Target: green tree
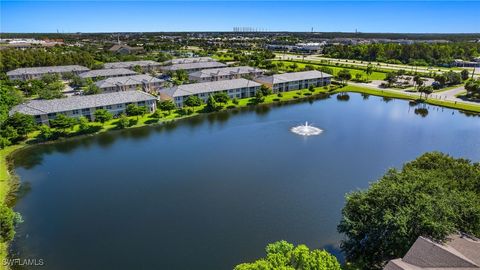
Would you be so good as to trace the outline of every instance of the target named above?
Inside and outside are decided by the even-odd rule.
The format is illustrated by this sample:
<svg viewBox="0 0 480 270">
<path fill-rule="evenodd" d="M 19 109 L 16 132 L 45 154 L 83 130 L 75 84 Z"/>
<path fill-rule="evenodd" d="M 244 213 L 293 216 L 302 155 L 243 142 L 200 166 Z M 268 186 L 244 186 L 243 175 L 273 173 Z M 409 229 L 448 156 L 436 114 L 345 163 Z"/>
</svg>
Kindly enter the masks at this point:
<svg viewBox="0 0 480 270">
<path fill-rule="evenodd" d="M 51 128 L 49 126 L 45 125 L 41 125 L 39 128 L 40 133 L 39 134 L 37 137 L 38 138 L 41 140 L 46 141 L 51 139 L 54 138 L 54 134 L 55 134 Z"/>
<path fill-rule="evenodd" d="M 451 85 L 460 84 L 462 80 L 461 75 L 459 73 L 451 71 L 450 71 L 445 74 L 445 75 L 447 79 L 448 84 Z"/>
<path fill-rule="evenodd" d="M 163 100 L 165 101 L 161 101 L 158 105 L 159 109 L 163 111 L 167 111 L 169 112 L 176 109 L 176 107 L 175 103 L 171 100 Z"/>
<path fill-rule="evenodd" d="M 118 128 L 123 129 L 131 126 L 131 120 L 124 114 L 122 114 L 119 118 L 116 124 Z"/>
<path fill-rule="evenodd" d="M 15 129 L 19 136 L 24 137 L 30 132 L 34 130 L 36 125 L 35 121 L 33 116 L 24 114 L 17 112 L 16 112 L 10 116 L 5 122 L 4 125 L 13 127 Z"/>
<path fill-rule="evenodd" d="M 187 97 L 187 98 L 184 102 L 185 105 L 190 107 L 194 107 L 201 106 L 203 103 L 203 101 L 197 96 L 192 95 L 192 96 Z"/>
<path fill-rule="evenodd" d="M 406 163 L 401 170 L 391 169 L 378 181 L 374 183 L 366 190 L 353 192 L 347 195 L 346 204 L 341 212 L 343 216 L 338 227 L 339 232 L 345 234 L 346 238 L 341 245 L 347 260 L 362 269 L 381 269 L 387 260 L 403 256 L 418 237 L 423 236 L 440 241 L 444 241 L 449 234 L 460 231 L 480 236 L 480 169 L 480 164 L 463 159 L 456 159 L 441 153 L 433 152 L 424 154 L 413 161 Z"/>
<path fill-rule="evenodd" d="M 45 84 L 49 84 L 59 82 L 60 80 L 60 75 L 55 73 L 51 74 L 47 74 L 43 75 L 41 79 Z"/>
<path fill-rule="evenodd" d="M 315 89 L 314 85 L 310 85 L 309 88 L 308 88 L 310 92 L 314 92 L 315 90 Z"/>
<path fill-rule="evenodd" d="M 464 80 L 468 80 L 469 78 L 469 71 L 465 69 L 461 71 L 461 79 Z"/>
<path fill-rule="evenodd" d="M 387 81 L 388 85 L 389 86 L 390 86 L 396 82 L 398 77 L 397 73 L 393 72 L 388 72 L 385 77 L 385 81 Z"/>
<path fill-rule="evenodd" d="M 86 95 L 98 94 L 102 92 L 102 90 L 93 82 L 89 82 L 85 87 L 83 91 Z"/>
<path fill-rule="evenodd" d="M 14 87 L 13 86 L 8 84 L 7 81 L 0 81 L 0 128 L 3 123 L 8 117 L 9 110 L 14 106 L 22 102 L 23 101 L 23 97 L 20 91 L 19 91 Z"/>
<path fill-rule="evenodd" d="M 143 73 L 143 70 L 141 66 L 137 65 L 136 65 L 131 69 L 134 71 L 138 73 Z"/>
<path fill-rule="evenodd" d="M 472 96 L 480 96 L 480 79 L 475 80 L 471 79 L 472 80 L 467 81 L 464 87 L 467 91 L 468 94 Z"/>
<path fill-rule="evenodd" d="M 104 109 L 97 109 L 96 111 L 95 109 L 94 115 L 95 121 L 97 121 L 103 124 L 104 123 L 112 119 L 113 117 L 113 116 L 108 110 Z"/>
<path fill-rule="evenodd" d="M 68 129 L 72 129 L 76 124 L 77 123 L 76 119 L 69 117 L 63 114 L 58 114 L 55 119 L 51 120 L 50 121 L 50 126 L 56 128 L 60 129 L 60 130 L 64 131 Z"/>
<path fill-rule="evenodd" d="M 145 115 L 148 111 L 147 107 L 143 106 L 138 106 L 134 104 L 129 104 L 126 109 L 126 114 L 129 116 L 141 116 Z"/>
<path fill-rule="evenodd" d="M 265 99 L 263 94 L 262 91 L 257 91 L 254 98 L 253 99 L 254 103 L 259 104 L 264 102 L 264 98 Z"/>
<path fill-rule="evenodd" d="M 187 81 L 188 83 L 189 77 L 188 73 L 184 70 L 176 70 L 175 75 L 176 79 L 182 82 L 183 82 Z"/>
<path fill-rule="evenodd" d="M 266 257 L 258 260 L 252 263 L 245 263 L 237 265 L 234 269 L 237 270 L 290 270 L 341 270 L 340 265 L 335 257 L 326 251 L 324 250 L 310 250 L 306 245 L 301 245 L 295 246 L 285 241 L 279 241 L 266 246 Z"/>
<path fill-rule="evenodd" d="M 6 205 L 2 202 L 0 202 L 0 243 L 4 243 L 8 242 L 12 240 L 15 234 L 15 225 L 22 222 L 21 216 Z"/>
<path fill-rule="evenodd" d="M 369 77 L 373 72 L 373 68 L 371 64 L 368 64 L 366 68 L 365 72 L 367 76 L 367 82 L 369 78 Z"/>
<path fill-rule="evenodd" d="M 267 86 L 262 84 L 260 87 L 260 92 L 261 92 L 263 96 L 267 96 L 272 94 L 272 90 L 268 87 Z"/>
<path fill-rule="evenodd" d="M 345 82 L 351 79 L 352 77 L 351 72 L 350 74 L 350 70 L 346 69 L 344 69 L 340 70 L 337 74 L 337 77 L 343 82 Z"/>
<path fill-rule="evenodd" d="M 223 92 L 218 92 L 213 95 L 213 97 L 216 102 L 223 103 L 223 104 L 227 103 L 230 99 L 227 93 Z"/>
<path fill-rule="evenodd" d="M 442 87 L 444 87 L 447 82 L 448 78 L 444 75 L 446 74 L 438 74 L 434 76 L 434 80 L 438 82 L 441 86 Z"/>
<path fill-rule="evenodd" d="M 60 81 L 53 81 L 55 82 L 48 83 L 44 88 L 40 89 L 39 88 L 38 94 L 41 99 L 52 99 L 59 98 L 63 97 L 63 92 L 62 92 L 65 87 L 63 83 Z"/>
<path fill-rule="evenodd" d="M 214 112 L 219 110 L 223 107 L 220 105 L 219 105 L 214 97 L 215 96 L 210 95 L 208 99 L 206 104 L 205 109 L 208 112 Z"/>
</svg>

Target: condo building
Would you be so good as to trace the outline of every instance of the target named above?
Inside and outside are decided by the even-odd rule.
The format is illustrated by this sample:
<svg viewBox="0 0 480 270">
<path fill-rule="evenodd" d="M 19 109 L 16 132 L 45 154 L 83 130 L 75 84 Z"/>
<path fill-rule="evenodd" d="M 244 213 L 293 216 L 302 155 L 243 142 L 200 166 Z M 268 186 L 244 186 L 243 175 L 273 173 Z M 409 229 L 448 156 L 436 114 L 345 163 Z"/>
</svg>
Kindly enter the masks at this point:
<svg viewBox="0 0 480 270">
<path fill-rule="evenodd" d="M 89 71 L 89 69 L 85 67 L 77 65 L 67 65 L 65 66 L 54 66 L 38 67 L 24 68 L 20 68 L 10 71 L 6 73 L 10 80 L 21 80 L 23 81 L 35 79 L 41 79 L 44 75 L 49 74 L 57 74 L 61 76 L 71 73 L 77 75 L 84 72 Z"/>
<path fill-rule="evenodd" d="M 138 66 L 145 72 L 158 71 L 159 67 L 160 68 L 161 64 L 157 62 L 149 60 L 143 60 L 139 61 L 135 61 L 119 62 L 105 63 L 104 66 L 105 69 L 116 69 L 121 68 L 132 69 L 136 66 Z"/>
<path fill-rule="evenodd" d="M 145 74 L 141 74 L 139 75 L 125 76 L 117 77 L 113 77 L 98 81 L 94 84 L 104 92 L 116 92 L 136 90 L 142 90 L 146 92 L 151 92 L 155 91 L 160 88 L 165 81 Z"/>
<path fill-rule="evenodd" d="M 208 61 L 210 62 L 197 62 L 191 63 L 175 64 L 164 66 L 163 65 L 160 69 L 164 72 L 175 71 L 180 70 L 184 70 L 188 73 L 190 73 L 198 71 L 203 69 L 220 68 L 226 67 L 226 65 L 222 63 L 213 61 Z"/>
<path fill-rule="evenodd" d="M 241 66 L 237 67 L 232 67 L 218 68 L 206 69 L 194 72 L 189 74 L 189 81 L 203 82 L 212 81 L 227 80 L 236 79 L 244 77 L 249 77 L 254 78 L 263 75 L 263 70 L 256 68 L 245 66 Z"/>
<path fill-rule="evenodd" d="M 253 97 L 260 88 L 261 84 L 259 83 L 241 78 L 242 79 L 225 80 L 212 82 L 208 82 L 188 84 L 181 85 L 170 88 L 167 88 L 159 90 L 160 100 L 171 100 L 175 103 L 177 107 L 182 107 L 186 99 L 191 96 L 197 96 L 205 102 L 206 102 L 209 96 L 217 93 L 224 92 L 231 98 L 242 98 Z"/>
<path fill-rule="evenodd" d="M 137 73 L 129 69 L 121 68 L 118 68 L 114 69 L 106 69 L 92 70 L 78 74 L 80 78 L 85 79 L 89 78 L 95 80 L 102 78 L 106 78 L 115 77 L 125 76 L 136 75 Z"/>
<path fill-rule="evenodd" d="M 76 118 L 82 116 L 94 121 L 94 111 L 100 109 L 104 109 L 115 115 L 121 114 L 125 112 L 126 108 L 129 104 L 134 104 L 140 106 L 146 106 L 151 113 L 156 110 L 156 97 L 147 93 L 140 91 L 124 91 L 126 92 L 95 94 L 97 95 L 74 96 L 66 98 L 47 100 L 31 100 L 25 103 L 16 106 L 11 109 L 10 114 L 17 112 L 34 116 L 37 123 L 42 124 L 49 124 L 50 120 L 55 119 L 58 114 L 63 114 L 67 116 Z"/>
<path fill-rule="evenodd" d="M 311 70 L 313 71 L 293 72 L 292 73 L 276 74 L 271 76 L 267 76 L 259 77 L 254 80 L 265 85 L 273 90 L 273 92 L 280 92 L 289 91 L 308 88 L 312 85 L 316 87 L 322 86 L 330 84 L 332 75 L 327 74 L 316 70 Z"/>
</svg>

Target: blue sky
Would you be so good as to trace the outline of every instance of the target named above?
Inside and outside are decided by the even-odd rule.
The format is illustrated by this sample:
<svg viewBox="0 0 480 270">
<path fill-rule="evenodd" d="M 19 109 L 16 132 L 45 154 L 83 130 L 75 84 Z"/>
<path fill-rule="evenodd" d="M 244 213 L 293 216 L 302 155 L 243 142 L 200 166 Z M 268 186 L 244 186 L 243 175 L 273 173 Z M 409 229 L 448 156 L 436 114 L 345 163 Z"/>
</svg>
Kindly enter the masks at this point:
<svg viewBox="0 0 480 270">
<path fill-rule="evenodd" d="M 142 32 L 163 31 L 231 31 L 234 26 L 243 26 L 263 28 L 273 31 L 309 31 L 313 27 L 315 31 L 333 32 L 331 31 L 352 32 L 356 30 L 363 32 L 396 32 L 423 33 L 427 32 L 446 33 L 480 33 L 480 2 L 474 1 L 461 2 L 457 1 L 427 1 L 423 2 L 413 1 L 289 1 L 251 1 L 247 2 L 227 1 L 59 1 L 1 1 L 0 32 L 56 32 L 57 28 L 61 32 L 117 32 L 138 31 Z"/>
</svg>

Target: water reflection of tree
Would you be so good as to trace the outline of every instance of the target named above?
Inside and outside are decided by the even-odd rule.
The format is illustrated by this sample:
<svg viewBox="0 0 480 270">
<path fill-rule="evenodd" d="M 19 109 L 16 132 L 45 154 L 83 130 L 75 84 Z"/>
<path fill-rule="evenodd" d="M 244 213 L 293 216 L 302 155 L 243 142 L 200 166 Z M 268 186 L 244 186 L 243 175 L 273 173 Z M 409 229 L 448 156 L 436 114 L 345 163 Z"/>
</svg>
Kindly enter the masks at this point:
<svg viewBox="0 0 480 270">
<path fill-rule="evenodd" d="M 418 107 L 420 108 L 415 108 L 414 112 L 416 115 L 420 115 L 421 117 L 425 117 L 427 116 L 429 112 L 427 108 L 423 107 Z"/>
<path fill-rule="evenodd" d="M 368 100 L 370 96 L 370 95 L 365 93 L 361 93 L 361 95 L 363 99 L 364 100 Z"/>
<path fill-rule="evenodd" d="M 255 108 L 255 111 L 257 115 L 267 115 L 270 111 L 270 106 L 263 105 L 265 106 L 259 106 Z"/>
<path fill-rule="evenodd" d="M 349 101 L 350 97 L 347 93 L 342 93 L 337 95 L 337 100 L 342 101 Z"/>
<path fill-rule="evenodd" d="M 463 111 L 458 111 L 462 114 L 468 117 L 480 117 L 480 113 L 473 112 Z"/>
<path fill-rule="evenodd" d="M 382 100 L 386 103 L 388 103 L 394 99 L 387 97 L 383 97 Z"/>
</svg>

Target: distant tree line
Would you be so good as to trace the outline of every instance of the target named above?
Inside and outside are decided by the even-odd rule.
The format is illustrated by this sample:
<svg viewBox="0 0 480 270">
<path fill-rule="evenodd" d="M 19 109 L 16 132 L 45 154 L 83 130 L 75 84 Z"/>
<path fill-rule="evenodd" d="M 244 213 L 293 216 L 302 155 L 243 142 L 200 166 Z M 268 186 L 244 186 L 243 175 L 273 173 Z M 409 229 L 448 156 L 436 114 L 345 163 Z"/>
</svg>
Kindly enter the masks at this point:
<svg viewBox="0 0 480 270">
<path fill-rule="evenodd" d="M 446 66 L 451 65 L 452 61 L 456 59 L 470 60 L 474 57 L 480 55 L 480 43 L 456 42 L 458 43 L 428 44 L 430 43 L 416 43 L 407 45 L 397 44 L 371 44 L 349 45 L 339 45 L 329 46 L 325 48 L 324 52 L 327 56 L 336 58 L 353 59 L 368 61 L 375 61 L 429 66 L 427 65 Z"/>
<path fill-rule="evenodd" d="M 169 59 L 169 56 L 164 54 L 159 54 L 159 56 L 147 55 L 122 55 L 103 50 L 99 50 L 93 47 L 78 47 L 57 46 L 50 48 L 31 48 L 23 50 L 9 49 L 0 50 L 0 72 L 5 72 L 19 68 L 28 67 L 53 66 L 64 65 L 80 65 L 85 66 L 91 69 L 98 69 L 103 67 L 103 63 L 110 62 L 144 60 L 157 60 L 161 62 Z"/>
</svg>

